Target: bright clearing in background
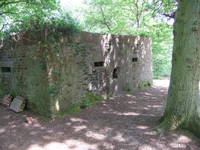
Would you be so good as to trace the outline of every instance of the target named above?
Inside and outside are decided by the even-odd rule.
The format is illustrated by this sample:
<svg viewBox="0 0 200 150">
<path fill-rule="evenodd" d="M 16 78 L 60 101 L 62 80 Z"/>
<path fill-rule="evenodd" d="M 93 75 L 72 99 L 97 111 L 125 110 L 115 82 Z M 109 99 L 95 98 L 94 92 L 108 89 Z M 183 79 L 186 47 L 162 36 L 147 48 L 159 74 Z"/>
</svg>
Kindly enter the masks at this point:
<svg viewBox="0 0 200 150">
<path fill-rule="evenodd" d="M 84 6 L 83 5 L 84 0 L 60 0 L 61 6 L 62 8 L 66 10 L 71 9 L 76 9 Z"/>
<path fill-rule="evenodd" d="M 61 8 L 66 12 L 70 13 L 73 18 L 74 18 L 80 22 L 83 22 L 84 15 L 83 11 L 85 7 L 86 9 L 86 5 L 84 4 L 85 0 L 60 0 Z"/>
</svg>

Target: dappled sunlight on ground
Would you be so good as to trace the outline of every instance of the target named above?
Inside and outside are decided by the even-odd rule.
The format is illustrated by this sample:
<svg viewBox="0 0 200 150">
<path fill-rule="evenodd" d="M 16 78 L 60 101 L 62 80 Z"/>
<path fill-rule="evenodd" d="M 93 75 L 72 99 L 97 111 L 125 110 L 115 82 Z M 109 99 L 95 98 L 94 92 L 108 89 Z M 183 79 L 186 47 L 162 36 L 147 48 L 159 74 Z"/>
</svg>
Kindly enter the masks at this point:
<svg viewBox="0 0 200 150">
<path fill-rule="evenodd" d="M 158 80 L 153 80 L 153 83 L 154 87 L 161 87 L 168 88 L 169 86 L 170 79 L 168 78 L 164 78 L 166 79 Z"/>
<path fill-rule="evenodd" d="M 30 125 L 24 122 L 26 116 L 31 116 L 35 118 L 31 113 L 26 112 L 18 114 L 7 110 L 4 107 L 0 106 L 0 150 L 199 150 L 200 148 L 199 140 L 191 136 L 187 136 L 181 132 L 172 132 L 161 136 L 156 134 L 152 129 L 157 126 L 159 120 L 163 112 L 163 105 L 167 92 L 167 88 L 161 87 L 157 87 L 146 89 L 141 89 L 132 94 L 120 95 L 85 109 L 80 114 L 68 116 L 62 119 L 47 122 L 41 121 L 37 121 L 33 124 Z"/>
<path fill-rule="evenodd" d="M 36 144 L 35 145 L 31 145 L 27 150 L 93 150 L 97 149 L 97 145 L 93 144 L 89 144 L 84 142 L 81 142 L 77 140 L 75 140 L 69 139 L 71 140 L 67 140 L 61 143 L 59 142 L 51 142 L 43 146 L 40 146 Z"/>
</svg>

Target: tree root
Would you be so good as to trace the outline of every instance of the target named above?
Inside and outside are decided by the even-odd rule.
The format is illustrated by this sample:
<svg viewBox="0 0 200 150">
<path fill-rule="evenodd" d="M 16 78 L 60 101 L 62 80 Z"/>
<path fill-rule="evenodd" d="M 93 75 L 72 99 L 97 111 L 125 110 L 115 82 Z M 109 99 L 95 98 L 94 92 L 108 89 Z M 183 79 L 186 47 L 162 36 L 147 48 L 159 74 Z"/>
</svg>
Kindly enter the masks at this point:
<svg viewBox="0 0 200 150">
<path fill-rule="evenodd" d="M 161 122 L 161 124 L 151 129 L 152 131 L 156 133 L 156 135 L 160 136 L 161 138 L 168 130 Z"/>
<path fill-rule="evenodd" d="M 161 123 L 157 126 L 156 127 L 151 129 L 152 131 L 157 132 L 155 133 L 161 137 L 167 132 L 170 131 L 177 129 L 177 126 L 174 126 L 172 121 L 168 120 L 169 119 L 165 119 L 161 118 L 163 119 Z"/>
</svg>

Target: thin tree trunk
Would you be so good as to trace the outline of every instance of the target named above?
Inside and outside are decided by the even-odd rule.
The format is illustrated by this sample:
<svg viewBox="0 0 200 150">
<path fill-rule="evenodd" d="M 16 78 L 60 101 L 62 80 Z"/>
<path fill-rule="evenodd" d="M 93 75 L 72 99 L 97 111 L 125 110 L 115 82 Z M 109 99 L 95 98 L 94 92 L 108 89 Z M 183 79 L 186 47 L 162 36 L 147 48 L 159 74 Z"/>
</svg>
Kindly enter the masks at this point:
<svg viewBox="0 0 200 150">
<path fill-rule="evenodd" d="M 168 94 L 167 102 L 163 119 L 158 129 L 162 129 L 159 131 L 167 130 L 171 130 L 176 129 L 180 127 L 181 128 L 187 129 L 194 132 L 196 135 L 200 136 L 200 104 L 199 89 L 200 67 L 200 0 L 181 0 L 175 17 L 176 21 L 174 25 L 174 43 L 173 52 L 172 69 L 170 85 L 169 89 Z"/>
<path fill-rule="evenodd" d="M 102 7 L 100 7 L 101 12 L 103 19 L 103 21 L 109 31 L 111 31 L 111 29 L 108 22 L 106 20 L 106 16 L 105 15 Z"/>
</svg>

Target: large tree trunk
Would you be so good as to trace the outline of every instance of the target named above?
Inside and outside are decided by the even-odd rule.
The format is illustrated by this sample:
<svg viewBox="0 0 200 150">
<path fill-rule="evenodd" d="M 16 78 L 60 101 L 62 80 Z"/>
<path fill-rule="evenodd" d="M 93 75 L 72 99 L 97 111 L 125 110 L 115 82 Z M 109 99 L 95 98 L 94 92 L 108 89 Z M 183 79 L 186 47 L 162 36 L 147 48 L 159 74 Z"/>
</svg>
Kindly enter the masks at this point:
<svg viewBox="0 0 200 150">
<path fill-rule="evenodd" d="M 182 128 L 187 129 L 191 131 L 200 136 L 200 103 L 199 90 L 200 68 L 200 0 L 180 0 L 178 9 L 175 16 L 176 20 L 174 24 L 174 43 L 173 52 L 172 69 L 170 85 L 169 89 L 168 94 L 167 102 L 164 115 L 159 129 L 166 130 L 170 130 L 178 128 Z"/>
</svg>

